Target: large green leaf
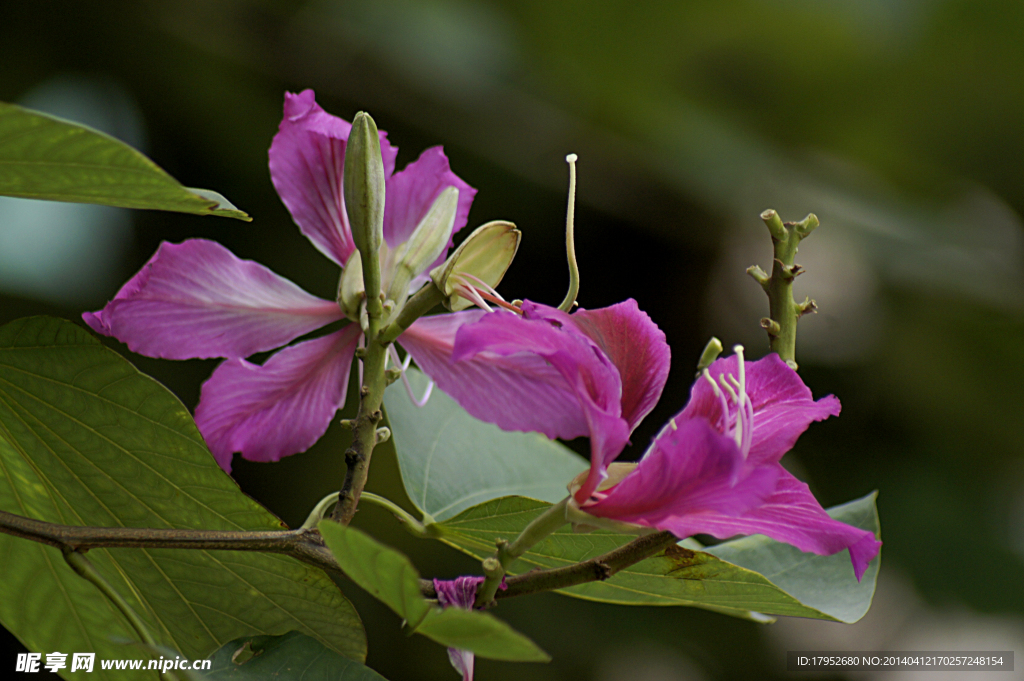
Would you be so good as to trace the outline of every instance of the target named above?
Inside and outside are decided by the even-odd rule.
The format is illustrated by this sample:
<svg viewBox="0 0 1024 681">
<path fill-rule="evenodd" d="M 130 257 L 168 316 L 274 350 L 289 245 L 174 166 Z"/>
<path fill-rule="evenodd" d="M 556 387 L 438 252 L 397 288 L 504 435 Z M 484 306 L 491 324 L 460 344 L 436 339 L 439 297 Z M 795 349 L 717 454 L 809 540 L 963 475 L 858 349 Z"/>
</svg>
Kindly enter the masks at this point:
<svg viewBox="0 0 1024 681">
<path fill-rule="evenodd" d="M 589 465 L 584 459 L 562 445 L 536 433 L 507 432 L 471 417 L 453 399 L 436 389 L 425 406 L 419 409 L 411 401 L 401 385 L 395 383 L 386 390 L 384 400 L 406 491 L 419 510 L 435 521 L 446 520 L 471 507 L 495 498 L 513 495 L 525 496 L 554 503 L 567 496 L 567 484 Z M 420 371 L 408 370 L 410 383 L 420 395 L 429 381 Z"/>
<path fill-rule="evenodd" d="M 469 650 L 482 657 L 512 661 L 547 661 L 551 658 L 526 637 L 512 629 L 509 625 L 487 613 L 453 608 L 441 609 L 431 606 L 420 594 L 419 573 L 404 555 L 357 530 L 331 521 L 321 521 L 319 528 L 326 542 L 346 575 L 408 622 L 410 628 L 445 646 Z"/>
<path fill-rule="evenodd" d="M 855 580 L 847 551 L 831 556 L 808 554 L 766 538 L 756 536 L 731 541 L 703 551 L 680 546 L 621 571 L 607 581 L 592 582 L 562 590 L 567 595 L 603 602 L 634 605 L 679 605 L 694 606 L 760 621 L 767 619 L 761 613 L 853 622 L 862 617 L 869 607 L 874 590 L 879 561 L 875 559 L 860 583 Z M 480 559 L 493 554 L 497 538 L 512 539 L 531 521 L 551 505 L 519 496 L 488 501 L 436 526 L 442 530 L 441 540 Z M 633 537 L 602 530 L 577 535 L 567 526 L 540 542 L 511 566 L 511 573 L 564 567 L 607 553 L 630 541 Z M 878 523 L 873 494 L 829 511 L 834 518 L 878 533 Z"/>
<path fill-rule="evenodd" d="M 19 320 L 0 328 L 0 509 L 41 520 L 72 525 L 231 530 L 271 530 L 283 527 L 278 519 L 241 492 L 234 481 L 217 466 L 184 406 L 167 390 L 100 343 L 87 331 L 67 321 L 39 317 Z M 203 658 L 230 640 L 248 634 L 278 634 L 297 629 L 344 656 L 360 660 L 365 656 L 365 636 L 356 611 L 324 573 L 286 556 L 261 553 L 187 550 L 93 549 L 87 557 L 147 623 L 159 642 L 190 658 Z M 39 651 L 95 651 L 98 657 L 128 657 L 124 647 L 110 642 L 111 637 L 136 639 L 126 622 L 94 588 L 66 567 L 58 549 L 0 534 L 0 621 L 31 649 Z M 150 678 L 119 673 L 115 678 Z"/>
<path fill-rule="evenodd" d="M 317 640 L 294 631 L 281 636 L 258 636 L 239 638 L 228 643 L 210 656 L 211 668 L 194 676 L 211 681 L 385 681 L 381 675 L 367 667 L 326 648 Z"/>
<path fill-rule="evenodd" d="M 18 106 L 0 102 L 0 195 L 28 198 L 99 204 L 128 208 L 155 209 L 206 215 L 215 215 L 250 220 L 249 216 L 236 208 L 222 196 L 213 191 L 186 188 L 142 154 L 124 143 L 92 128 Z"/>
</svg>

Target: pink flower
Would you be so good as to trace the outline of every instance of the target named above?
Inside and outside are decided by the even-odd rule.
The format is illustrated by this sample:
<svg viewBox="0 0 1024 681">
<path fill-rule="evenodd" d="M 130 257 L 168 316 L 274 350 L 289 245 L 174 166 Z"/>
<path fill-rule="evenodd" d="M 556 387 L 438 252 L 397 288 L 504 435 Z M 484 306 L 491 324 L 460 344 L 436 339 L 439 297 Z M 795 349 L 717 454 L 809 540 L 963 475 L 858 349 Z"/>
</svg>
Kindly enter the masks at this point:
<svg viewBox="0 0 1024 681">
<path fill-rule="evenodd" d="M 359 324 L 349 324 L 335 332 L 286 347 L 259 366 L 243 359 L 253 354 L 277 348 L 345 316 L 337 303 L 313 296 L 256 262 L 241 260 L 215 242 L 195 238 L 179 244 L 162 243 L 157 252 L 102 310 L 82 317 L 97 332 L 116 337 L 137 353 L 171 359 L 226 357 L 204 384 L 195 416 L 199 428 L 220 465 L 229 472 L 234 451 L 253 461 L 272 461 L 306 449 L 324 434 L 336 410 L 344 404 L 350 368 L 361 333 Z M 343 198 L 342 175 L 346 143 L 351 124 L 320 109 L 311 90 L 285 96 L 284 116 L 269 152 L 271 180 L 300 229 L 324 255 L 343 267 L 355 251 Z M 430 148 L 400 172 L 394 173 L 396 150 L 380 132 L 381 150 L 387 178 L 382 273 L 384 290 L 395 275 L 396 262 L 385 256 L 407 240 L 436 199 L 446 187 L 456 187 L 459 193 L 452 234 L 465 226 L 475 190 L 452 173 L 441 147 Z M 427 280 L 422 271 L 410 282 L 413 289 Z M 443 253 L 423 271 L 443 262 Z"/>
<path fill-rule="evenodd" d="M 541 432 L 550 438 L 569 439 L 582 436 L 591 437 L 591 469 L 579 495 L 585 500 L 605 476 L 607 467 L 624 448 L 632 431 L 657 403 L 667 378 L 671 354 L 663 333 L 631 299 L 610 307 L 568 313 L 527 301 L 522 304 L 522 316 L 503 311 L 488 313 L 478 310 L 421 319 L 402 336 L 403 346 L 434 381 L 473 416 L 508 430 Z"/>
<path fill-rule="evenodd" d="M 694 386 L 687 407 L 666 425 L 638 464 L 611 464 L 626 445 L 630 433 L 657 402 L 667 377 L 670 355 L 662 333 L 631 299 L 608 308 L 567 313 L 525 301 L 522 317 L 502 311 L 485 314 L 482 310 L 422 320 L 405 334 L 404 346 L 428 374 L 470 414 L 507 430 L 534 431 L 565 439 L 588 435 L 591 440 L 591 467 L 573 486 L 575 506 L 590 516 L 670 531 L 682 538 L 703 532 L 723 539 L 737 534 L 761 534 L 825 556 L 848 548 L 858 580 L 881 546 L 871 533 L 832 520 L 805 486 L 778 463 L 810 423 L 839 414 L 840 402 L 832 395 L 816 401 L 798 375 L 775 355 L 741 365 L 737 356 L 716 361 Z"/>
<path fill-rule="evenodd" d="M 882 545 L 871 533 L 834 520 L 825 512 L 807 487 L 778 463 L 810 423 L 840 414 L 840 402 L 832 395 L 816 401 L 798 375 L 774 353 L 756 362 L 743 362 L 736 356 L 716 361 L 694 385 L 688 405 L 659 434 L 637 465 L 617 470 L 607 486 L 585 499 L 576 496 L 580 510 L 592 516 L 670 531 L 680 538 L 702 533 L 722 539 L 738 534 L 762 534 L 818 555 L 830 555 L 848 548 L 858 581 Z"/>
<path fill-rule="evenodd" d="M 453 580 L 433 580 L 438 601 L 442 607 L 455 607 L 468 610 L 473 609 L 478 588 L 485 578 L 480 576 L 463 576 Z M 450 663 L 463 677 L 463 681 L 473 681 L 475 656 L 471 651 L 455 648 L 448 648 L 448 652 Z M 507 588 L 503 581 L 499 588 L 503 589 Z"/>
</svg>

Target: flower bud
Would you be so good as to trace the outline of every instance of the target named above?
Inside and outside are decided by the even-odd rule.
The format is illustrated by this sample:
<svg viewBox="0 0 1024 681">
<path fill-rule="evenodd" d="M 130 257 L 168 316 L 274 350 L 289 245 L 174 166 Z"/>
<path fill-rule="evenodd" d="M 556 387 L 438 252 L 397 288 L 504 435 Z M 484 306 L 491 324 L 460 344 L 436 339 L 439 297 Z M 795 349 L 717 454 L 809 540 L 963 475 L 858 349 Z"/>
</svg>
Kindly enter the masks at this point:
<svg viewBox="0 0 1024 681">
<path fill-rule="evenodd" d="M 360 314 L 360 306 L 365 297 L 365 292 L 362 263 L 359 250 L 353 252 L 343 270 L 339 285 L 337 302 L 348 319 L 359 322 Z"/>
<path fill-rule="evenodd" d="M 477 228 L 452 254 L 446 262 L 431 271 L 430 276 L 434 283 L 447 297 L 444 305 L 454 312 L 469 307 L 472 303 L 459 295 L 456 290 L 459 285 L 473 286 L 475 281 L 491 288 L 497 287 L 515 256 L 522 234 L 512 223 L 504 221 L 492 221 Z"/>
<path fill-rule="evenodd" d="M 343 175 L 343 196 L 354 243 L 363 257 L 376 257 L 382 240 L 385 197 L 385 174 L 381 152 L 379 134 L 373 119 L 364 112 L 359 112 L 353 121 L 345 151 Z"/>
</svg>

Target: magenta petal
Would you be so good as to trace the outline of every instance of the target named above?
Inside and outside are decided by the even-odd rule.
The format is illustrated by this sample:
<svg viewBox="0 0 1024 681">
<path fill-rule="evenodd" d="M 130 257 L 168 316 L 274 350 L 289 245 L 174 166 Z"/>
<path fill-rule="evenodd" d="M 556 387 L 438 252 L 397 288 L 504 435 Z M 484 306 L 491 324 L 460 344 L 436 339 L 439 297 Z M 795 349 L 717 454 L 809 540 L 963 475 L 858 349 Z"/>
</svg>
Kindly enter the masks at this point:
<svg viewBox="0 0 1024 681">
<path fill-rule="evenodd" d="M 463 681 L 473 681 L 474 677 L 475 656 L 473 652 L 461 649 L 449 647 L 447 651 L 450 663 L 457 672 L 462 675 Z"/>
<path fill-rule="evenodd" d="M 476 591 L 480 583 L 484 581 L 484 577 L 472 576 L 463 576 L 453 580 L 433 580 L 434 585 L 438 600 L 442 607 L 458 607 L 464 609 L 472 609 L 476 598 Z M 472 681 L 474 673 L 474 654 L 470 651 L 449 647 L 447 650 L 450 662 L 455 669 L 463 676 L 463 681 Z M 503 581 L 501 588 L 505 588 Z"/>
<path fill-rule="evenodd" d="M 457 362 L 451 361 L 458 329 L 479 320 L 488 313 L 481 310 L 468 311 L 420 318 L 397 340 L 412 356 L 420 368 L 444 391 L 451 396 L 474 417 L 497 425 L 502 429 L 540 432 L 551 438 L 559 437 L 573 438 L 589 434 L 587 423 L 573 392 L 556 369 L 539 356 L 527 353 L 508 357 L 486 352 Z"/>
<path fill-rule="evenodd" d="M 747 458 L 754 464 L 776 462 L 791 449 L 799 437 L 812 422 L 840 414 L 840 401 L 831 394 L 815 402 L 810 390 L 795 371 L 773 353 L 755 362 L 745 362 L 747 393 L 754 411 L 751 448 Z M 721 405 L 708 381 L 702 378 L 697 380 L 691 391 L 691 398 L 685 409 L 676 417 L 676 422 L 693 418 L 704 418 L 723 431 L 735 420 L 735 412 L 731 416 L 722 414 Z M 714 380 L 726 373 L 738 378 L 738 359 L 736 355 L 713 362 L 708 371 Z"/>
<path fill-rule="evenodd" d="M 658 438 L 634 470 L 600 500 L 586 505 L 582 508 L 591 515 L 670 530 L 679 525 L 681 518 L 707 512 L 736 516 L 760 505 L 771 495 L 776 486 L 777 472 L 769 467 L 745 469 L 742 453 L 734 441 L 716 431 L 704 420 L 698 419 L 683 423 L 677 430 L 670 429 Z"/>
<path fill-rule="evenodd" d="M 456 363 L 481 356 L 498 355 L 530 365 L 539 358 L 551 365 L 574 397 L 575 404 L 565 404 L 560 411 L 565 415 L 575 406 L 583 418 L 591 441 L 591 471 L 577 494 L 577 499 L 586 499 L 604 477 L 607 465 L 618 456 L 629 439 L 628 423 L 620 416 L 622 388 L 617 368 L 592 340 L 580 331 L 566 314 L 556 309 L 525 301 L 522 305 L 523 317 L 501 311 L 486 315 L 474 324 L 463 326 L 457 335 L 452 358 Z M 568 433 L 549 434 L 541 427 L 550 424 L 551 418 L 535 403 L 527 402 L 532 413 L 509 429 L 545 432 L 551 437 L 572 438 Z M 547 385 L 538 385 L 525 376 L 513 374 L 502 377 L 520 384 L 518 391 L 529 397 L 547 389 Z M 500 424 L 501 413 L 479 418 Z"/>
<path fill-rule="evenodd" d="M 418 159 L 399 172 L 390 177 L 387 183 L 384 219 L 384 236 L 388 244 L 393 248 L 407 241 L 440 193 L 449 186 L 455 186 L 459 192 L 458 205 L 453 230 L 453 234 L 465 226 L 473 199 L 477 191 L 451 172 L 449 162 L 441 147 L 433 147 L 424 151 Z M 431 267 L 441 264 L 445 257 L 443 253 Z M 445 253 L 453 244 L 450 236 Z"/>
<path fill-rule="evenodd" d="M 357 325 L 349 325 L 334 333 L 288 347 L 275 354 L 262 367 L 239 358 L 222 362 L 202 387 L 200 402 L 195 411 L 196 423 L 219 464 L 230 473 L 232 453 L 241 452 L 244 458 L 254 461 L 276 461 L 285 456 L 306 450 L 323 435 L 336 411 L 344 404 L 352 359 L 361 331 Z"/>
<path fill-rule="evenodd" d="M 550 438 L 571 438 L 587 435 L 591 437 L 591 471 L 579 494 L 585 499 L 604 476 L 605 467 L 620 453 L 628 439 L 628 425 L 620 415 L 621 389 L 617 369 L 592 340 L 560 316 L 560 311 L 524 302 L 524 318 L 502 311 L 484 314 L 476 312 L 419 319 L 399 340 L 421 367 L 438 385 L 472 415 L 506 430 L 542 432 Z"/>
<path fill-rule="evenodd" d="M 856 579 L 860 580 L 869 563 L 879 552 L 881 544 L 872 533 L 832 519 L 823 509 L 811 493 L 808 487 L 775 463 L 760 468 L 774 467 L 779 475 L 775 491 L 763 504 L 736 517 L 714 514 L 708 514 L 683 518 L 676 525 L 664 527 L 682 537 L 704 532 L 719 538 L 726 538 L 736 534 L 761 534 L 792 545 L 803 551 L 827 556 L 849 548 Z"/>
<path fill-rule="evenodd" d="M 345 146 L 351 127 L 349 122 L 327 113 L 317 104 L 313 90 L 305 90 L 298 94 L 285 93 L 284 115 L 269 151 L 269 163 L 271 178 L 276 190 L 302 232 L 322 253 L 343 267 L 354 249 L 343 198 L 342 181 Z M 387 177 L 393 172 L 397 148 L 390 145 L 385 132 L 380 132 L 381 150 Z"/>
<path fill-rule="evenodd" d="M 100 312 L 83 314 L 83 319 L 98 333 L 113 336 L 127 344 L 132 351 L 148 356 L 175 359 L 222 357 L 236 358 L 275 348 L 344 316 L 337 304 L 313 296 L 258 263 L 239 259 L 218 243 L 200 239 L 192 239 L 179 244 L 162 243 L 157 252 Z"/>
<path fill-rule="evenodd" d="M 593 339 L 619 370 L 622 384 L 622 416 L 628 423 L 632 431 L 653 408 L 660 397 L 668 376 L 670 365 L 670 350 L 663 333 L 645 312 L 640 310 L 635 300 L 630 299 L 606 308 L 578 311 L 570 316 L 588 336 Z"/>
<path fill-rule="evenodd" d="M 476 592 L 480 584 L 484 581 L 484 577 L 478 576 L 461 576 L 453 580 L 444 580 L 434 579 L 433 582 L 438 601 L 444 608 L 454 606 L 464 609 L 472 609 L 476 599 Z"/>
</svg>

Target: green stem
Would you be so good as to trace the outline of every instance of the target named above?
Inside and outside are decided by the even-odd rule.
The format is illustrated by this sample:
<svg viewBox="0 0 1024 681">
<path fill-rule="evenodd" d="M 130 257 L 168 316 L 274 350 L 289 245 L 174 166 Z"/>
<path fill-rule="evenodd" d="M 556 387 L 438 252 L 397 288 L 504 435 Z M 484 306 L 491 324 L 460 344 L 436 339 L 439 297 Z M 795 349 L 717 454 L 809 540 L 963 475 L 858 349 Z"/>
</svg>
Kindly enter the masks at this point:
<svg viewBox="0 0 1024 681">
<path fill-rule="evenodd" d="M 819 225 L 818 218 L 811 213 L 800 223 L 783 223 L 775 211 L 769 209 L 760 214 L 772 237 L 774 252 L 772 272 L 770 276 L 755 265 L 746 271 L 762 286 L 769 298 L 769 317 L 762 319 L 761 325 L 768 332 L 771 351 L 776 353 L 792 367 L 796 369 L 795 353 L 797 322 L 801 316 L 816 309 L 814 302 L 808 299 L 799 304 L 794 300 L 792 292 L 794 278 L 804 271 L 794 262 L 799 243 Z"/>
<path fill-rule="evenodd" d="M 305 521 L 300 527 L 301 530 L 311 530 L 315 529 L 326 513 L 327 508 L 337 503 L 341 492 L 334 492 L 321 499 L 312 510 Z"/>
<path fill-rule="evenodd" d="M 510 543 L 500 539 L 494 558 L 496 562 L 488 562 L 485 566 L 485 579 L 478 588 L 476 606 L 481 607 L 488 605 L 492 602 L 504 576 L 513 562 L 524 554 L 532 547 L 560 528 L 567 524 L 566 508 L 569 501 L 568 497 L 557 504 L 553 505 L 536 518 L 524 529 L 514 541 Z"/>
<path fill-rule="evenodd" d="M 432 281 L 428 281 L 426 285 L 409 298 L 393 322 L 381 330 L 377 338 L 378 343 L 385 345 L 392 343 L 413 323 L 443 301 L 446 297 L 443 293 Z"/>
<path fill-rule="evenodd" d="M 497 598 L 512 597 L 565 588 L 589 582 L 606 580 L 618 572 L 661 552 L 677 543 L 678 539 L 669 532 L 662 531 L 640 537 L 606 554 L 567 567 L 541 571 L 532 571 L 506 580 L 507 589 L 496 594 Z"/>
<path fill-rule="evenodd" d="M 437 538 L 441 534 L 431 526 L 424 525 L 405 510 L 387 498 L 368 492 L 363 492 L 362 499 L 386 509 L 391 512 L 405 529 L 418 538 Z"/>
<path fill-rule="evenodd" d="M 376 342 L 376 338 L 371 335 L 365 348 L 363 384 L 360 389 L 360 402 L 356 417 L 352 421 L 352 441 L 345 453 L 346 473 L 339 495 L 339 500 L 332 513 L 332 519 L 345 525 L 350 523 L 355 514 L 359 499 L 367 480 L 369 463 L 377 440 L 377 425 L 383 417 L 381 409 L 383 394 L 387 384 L 385 372 L 386 365 L 387 347 Z M 370 316 L 370 334 L 376 331 L 374 325 L 380 320 Z"/>
</svg>

